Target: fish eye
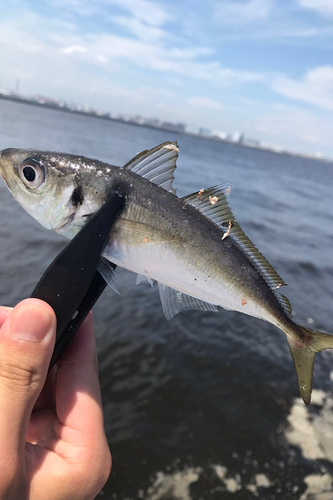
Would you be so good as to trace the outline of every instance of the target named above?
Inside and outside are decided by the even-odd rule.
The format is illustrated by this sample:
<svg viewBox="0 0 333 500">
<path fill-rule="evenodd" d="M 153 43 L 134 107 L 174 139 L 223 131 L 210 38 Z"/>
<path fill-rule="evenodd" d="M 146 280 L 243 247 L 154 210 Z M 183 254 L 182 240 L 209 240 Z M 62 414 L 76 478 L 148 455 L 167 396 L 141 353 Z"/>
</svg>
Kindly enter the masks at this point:
<svg viewBox="0 0 333 500">
<path fill-rule="evenodd" d="M 23 161 L 20 165 L 18 170 L 19 176 L 22 181 L 27 187 L 36 189 L 42 185 L 45 179 L 45 174 L 44 167 L 38 163 L 35 159 L 29 158 Z"/>
</svg>

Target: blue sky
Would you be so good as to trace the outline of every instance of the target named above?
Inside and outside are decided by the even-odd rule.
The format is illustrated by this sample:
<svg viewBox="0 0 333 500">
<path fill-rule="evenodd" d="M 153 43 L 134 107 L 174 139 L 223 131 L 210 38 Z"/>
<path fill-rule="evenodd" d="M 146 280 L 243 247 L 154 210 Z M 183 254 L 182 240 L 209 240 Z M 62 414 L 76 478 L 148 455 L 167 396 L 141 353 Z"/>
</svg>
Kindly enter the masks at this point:
<svg viewBox="0 0 333 500">
<path fill-rule="evenodd" d="M 0 21 L 0 86 L 14 89 L 16 79 L 20 78 L 22 93 L 41 94 L 107 111 L 187 123 L 189 131 L 205 127 L 217 132 L 233 133 L 237 131 L 268 144 L 312 154 L 319 153 L 333 158 L 333 0 L 160 0 L 56 0 L 40 1 L 11 0 L 3 3 Z"/>
</svg>

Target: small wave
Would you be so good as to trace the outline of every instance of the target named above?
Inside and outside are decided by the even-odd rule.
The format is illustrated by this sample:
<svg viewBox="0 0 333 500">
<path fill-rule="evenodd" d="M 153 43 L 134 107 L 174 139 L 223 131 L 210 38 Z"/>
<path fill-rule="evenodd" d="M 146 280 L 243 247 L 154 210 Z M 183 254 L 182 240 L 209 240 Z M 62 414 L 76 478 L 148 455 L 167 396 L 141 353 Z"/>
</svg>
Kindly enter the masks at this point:
<svg viewBox="0 0 333 500">
<path fill-rule="evenodd" d="M 267 234 L 268 231 L 272 233 L 273 235 L 273 231 L 265 224 L 256 220 L 251 220 L 247 222 L 247 228 L 250 230 L 254 230 L 260 232 L 264 232 Z"/>
<path fill-rule="evenodd" d="M 322 267 L 317 265 L 316 263 L 309 260 L 301 260 L 297 261 L 293 260 L 283 260 L 280 265 L 280 269 L 282 269 L 281 273 L 285 276 L 305 276 L 309 274 L 317 278 L 322 275 L 326 273 L 333 273 L 333 268 L 327 267 Z"/>
<path fill-rule="evenodd" d="M 301 269 L 311 273 L 312 274 L 320 274 L 320 270 L 314 263 L 307 261 L 302 261 L 298 264 Z"/>
</svg>

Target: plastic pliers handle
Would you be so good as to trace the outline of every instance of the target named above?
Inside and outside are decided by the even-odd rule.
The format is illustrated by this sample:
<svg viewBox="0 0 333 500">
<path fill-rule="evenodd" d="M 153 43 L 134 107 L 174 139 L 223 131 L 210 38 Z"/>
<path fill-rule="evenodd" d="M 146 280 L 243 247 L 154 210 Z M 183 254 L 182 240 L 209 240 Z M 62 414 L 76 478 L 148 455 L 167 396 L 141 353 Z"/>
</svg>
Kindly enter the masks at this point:
<svg viewBox="0 0 333 500">
<path fill-rule="evenodd" d="M 50 369 L 55 364 L 74 336 L 77 330 L 105 288 L 106 282 L 97 270 L 106 243 L 115 220 L 124 207 L 125 199 L 120 193 L 113 191 L 104 204 L 54 260 L 43 275 L 33 292 L 31 297 L 40 299 L 48 303 L 53 309 L 56 315 L 57 323 L 56 343 L 50 364 Z"/>
</svg>

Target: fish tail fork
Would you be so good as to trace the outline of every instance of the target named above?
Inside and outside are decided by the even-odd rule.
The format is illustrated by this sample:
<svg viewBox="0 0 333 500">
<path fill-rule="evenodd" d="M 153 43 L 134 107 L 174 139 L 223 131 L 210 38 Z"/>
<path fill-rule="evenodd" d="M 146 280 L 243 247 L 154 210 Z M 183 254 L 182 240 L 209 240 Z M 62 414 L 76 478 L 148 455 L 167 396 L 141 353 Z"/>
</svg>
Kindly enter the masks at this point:
<svg viewBox="0 0 333 500">
<path fill-rule="evenodd" d="M 326 334 L 318 331 L 313 330 L 294 324 L 293 336 L 287 334 L 287 338 L 297 375 L 301 395 L 305 404 L 309 405 L 311 400 L 313 372 L 313 367 L 316 353 L 317 353 L 323 350 L 333 348 L 333 335 Z"/>
</svg>

